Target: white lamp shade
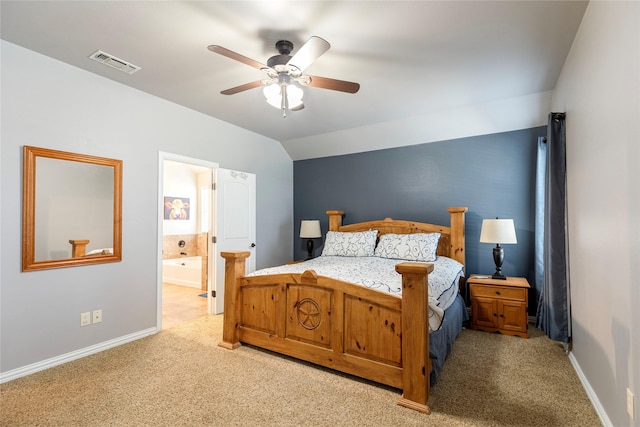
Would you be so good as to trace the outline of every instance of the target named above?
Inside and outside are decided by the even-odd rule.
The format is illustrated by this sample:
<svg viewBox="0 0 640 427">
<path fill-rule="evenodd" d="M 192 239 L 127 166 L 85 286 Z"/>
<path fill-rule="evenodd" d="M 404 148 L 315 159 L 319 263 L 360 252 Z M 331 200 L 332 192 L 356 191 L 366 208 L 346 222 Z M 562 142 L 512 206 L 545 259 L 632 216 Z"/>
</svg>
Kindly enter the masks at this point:
<svg viewBox="0 0 640 427">
<path fill-rule="evenodd" d="M 275 83 L 263 88 L 263 93 L 268 103 L 272 106 L 279 109 L 283 107 L 282 102 L 282 88 L 279 84 Z M 287 99 L 287 108 L 292 109 L 298 107 L 302 104 L 303 91 L 300 87 L 290 84 L 285 86 L 285 88 Z"/>
<path fill-rule="evenodd" d="M 288 108 L 291 109 L 298 107 L 302 104 L 303 93 L 302 89 L 294 85 L 289 84 L 286 89 L 287 94 Z"/>
<path fill-rule="evenodd" d="M 483 219 L 480 238 L 480 242 L 486 243 L 507 244 L 517 244 L 514 222 L 513 219 Z"/>
<path fill-rule="evenodd" d="M 318 238 L 322 237 L 320 225 L 320 220 L 301 220 L 300 238 Z"/>
<path fill-rule="evenodd" d="M 281 107 L 281 89 L 279 85 L 274 83 L 263 88 L 263 93 L 268 103 L 274 107 L 280 109 Z"/>
</svg>

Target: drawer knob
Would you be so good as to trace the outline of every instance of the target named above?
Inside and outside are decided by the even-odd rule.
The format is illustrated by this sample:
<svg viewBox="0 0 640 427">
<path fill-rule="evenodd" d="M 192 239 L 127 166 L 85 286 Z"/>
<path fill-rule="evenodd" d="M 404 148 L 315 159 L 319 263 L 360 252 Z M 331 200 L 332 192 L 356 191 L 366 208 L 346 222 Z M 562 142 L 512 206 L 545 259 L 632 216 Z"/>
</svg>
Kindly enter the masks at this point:
<svg viewBox="0 0 640 427">
<path fill-rule="evenodd" d="M 497 313 L 493 313 L 493 316 L 496 317 L 497 317 Z"/>
<path fill-rule="evenodd" d="M 495 291 L 496 295 L 500 295 L 501 294 L 500 291 Z"/>
</svg>

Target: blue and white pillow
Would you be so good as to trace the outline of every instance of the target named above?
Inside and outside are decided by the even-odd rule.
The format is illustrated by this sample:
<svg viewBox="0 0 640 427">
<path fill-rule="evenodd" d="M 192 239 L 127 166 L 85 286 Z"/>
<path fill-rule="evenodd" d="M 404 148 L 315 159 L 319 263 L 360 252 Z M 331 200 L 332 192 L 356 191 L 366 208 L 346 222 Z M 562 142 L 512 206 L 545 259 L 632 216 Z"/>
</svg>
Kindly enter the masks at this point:
<svg viewBox="0 0 640 427">
<path fill-rule="evenodd" d="M 326 237 L 322 254 L 324 256 L 368 257 L 374 255 L 378 230 L 369 230 L 361 232 L 344 232 L 328 231 Z"/>
<path fill-rule="evenodd" d="M 437 248 L 441 233 L 426 233 L 404 234 L 397 234 L 389 233 L 381 236 L 374 254 L 379 257 L 412 261 L 429 262 L 435 261 Z"/>
</svg>

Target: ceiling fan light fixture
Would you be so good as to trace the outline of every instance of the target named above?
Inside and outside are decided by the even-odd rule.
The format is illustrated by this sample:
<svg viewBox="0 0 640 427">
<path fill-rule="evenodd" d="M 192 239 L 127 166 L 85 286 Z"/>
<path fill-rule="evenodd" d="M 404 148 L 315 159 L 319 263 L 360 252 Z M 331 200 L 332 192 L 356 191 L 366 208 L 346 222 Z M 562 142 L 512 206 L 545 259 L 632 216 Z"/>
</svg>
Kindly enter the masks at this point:
<svg viewBox="0 0 640 427">
<path fill-rule="evenodd" d="M 302 97 L 304 93 L 302 89 L 295 85 L 290 84 L 286 85 L 281 85 L 277 83 L 273 83 L 264 87 L 263 92 L 267 102 L 269 104 L 275 108 L 282 109 L 293 109 L 302 105 L 303 103 Z M 286 94 L 286 103 L 283 103 L 282 95 L 283 89 L 283 87 Z"/>
<path fill-rule="evenodd" d="M 265 97 L 267 102 L 272 106 L 279 109 L 281 108 L 281 87 L 276 83 L 268 85 L 263 88 L 263 93 Z"/>
<path fill-rule="evenodd" d="M 267 74 L 267 79 L 255 81 L 221 91 L 222 95 L 230 95 L 263 86 L 263 93 L 268 103 L 275 108 L 281 109 L 285 118 L 287 110 L 298 111 L 303 109 L 304 105 L 302 100 L 304 93 L 300 85 L 351 93 L 357 93 L 361 85 L 357 83 L 317 76 L 303 75 L 304 70 L 330 47 L 329 43 L 320 37 L 312 36 L 298 50 L 293 56 L 290 55 L 293 49 L 293 43 L 286 40 L 281 40 L 276 43 L 276 48 L 279 54 L 269 58 L 266 65 L 240 54 L 217 45 L 211 45 L 207 48 L 213 52 L 255 68 Z M 294 81 L 298 85 L 293 85 Z"/>
<path fill-rule="evenodd" d="M 287 98 L 288 108 L 293 109 L 300 106 L 303 102 L 302 100 L 303 94 L 303 90 L 297 86 L 291 84 L 286 87 Z"/>
</svg>

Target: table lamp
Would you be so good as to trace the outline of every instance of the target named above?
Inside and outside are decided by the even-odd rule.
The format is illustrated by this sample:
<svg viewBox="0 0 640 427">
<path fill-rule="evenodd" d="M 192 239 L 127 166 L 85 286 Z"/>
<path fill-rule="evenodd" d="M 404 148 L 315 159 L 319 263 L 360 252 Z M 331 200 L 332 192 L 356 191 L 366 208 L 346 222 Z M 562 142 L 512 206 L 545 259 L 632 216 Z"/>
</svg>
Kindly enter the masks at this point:
<svg viewBox="0 0 640 427">
<path fill-rule="evenodd" d="M 307 239 L 307 247 L 308 255 L 307 260 L 312 259 L 313 249 L 314 244 L 313 239 L 322 237 L 321 229 L 319 220 L 302 220 L 301 224 L 300 233 L 300 238 Z"/>
<path fill-rule="evenodd" d="M 496 216 L 496 219 L 483 219 L 480 238 L 480 242 L 485 243 L 496 243 L 496 246 L 493 250 L 493 256 L 496 268 L 496 272 L 492 276 L 493 279 L 499 279 L 503 280 L 507 278 L 502 273 L 501 269 L 504 259 L 504 250 L 499 244 L 517 244 L 514 222 L 513 219 L 498 219 Z"/>
</svg>

